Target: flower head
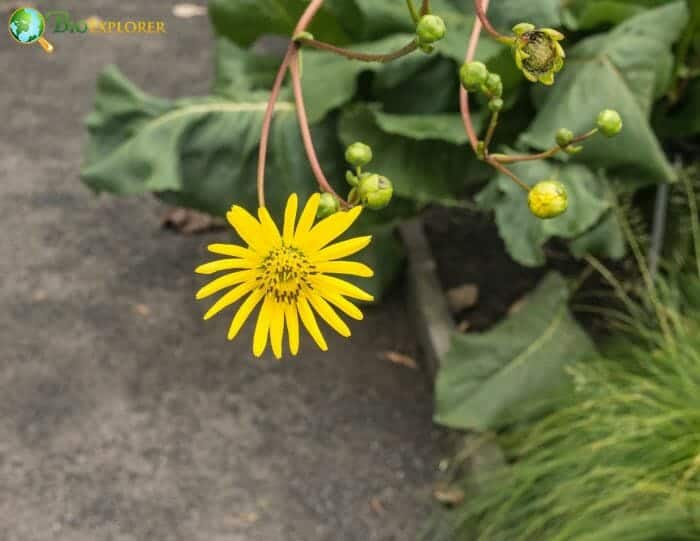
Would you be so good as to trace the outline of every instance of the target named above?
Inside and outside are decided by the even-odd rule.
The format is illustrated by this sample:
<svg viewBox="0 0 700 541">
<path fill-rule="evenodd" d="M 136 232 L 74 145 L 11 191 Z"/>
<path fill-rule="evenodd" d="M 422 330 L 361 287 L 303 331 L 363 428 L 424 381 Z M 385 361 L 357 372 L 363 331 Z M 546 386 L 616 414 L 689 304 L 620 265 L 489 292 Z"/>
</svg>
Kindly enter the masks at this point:
<svg viewBox="0 0 700 541">
<path fill-rule="evenodd" d="M 554 74 L 560 71 L 564 64 L 565 52 L 559 42 L 564 39 L 564 35 L 556 30 L 549 28 L 538 28 L 528 23 L 520 23 L 513 28 L 516 37 L 511 41 L 516 64 L 528 80 L 535 82 L 540 82 L 546 85 L 551 85 L 554 81 Z"/>
<path fill-rule="evenodd" d="M 539 218 L 544 219 L 549 219 L 554 218 L 564 213 L 568 207 L 568 196 L 565 186 L 560 182 L 556 180 L 544 180 L 539 182 L 531 188 L 528 197 L 528 204 L 532 213 Z"/>
<path fill-rule="evenodd" d="M 373 276 L 373 271 L 363 263 L 340 260 L 365 248 L 372 241 L 370 236 L 359 237 L 330 244 L 353 224 L 361 212 L 361 207 L 334 214 L 314 224 L 321 194 L 311 196 L 297 221 L 297 196 L 293 193 L 288 199 L 281 233 L 264 206 L 258 209 L 258 220 L 240 206 L 233 206 L 226 218 L 247 245 L 213 244 L 208 247 L 210 252 L 228 257 L 198 266 L 196 273 L 209 275 L 222 271 L 231 271 L 215 279 L 197 292 L 196 299 L 202 299 L 224 290 L 230 289 L 214 303 L 204 316 L 205 321 L 233 304 L 242 301 L 232 320 L 228 335 L 229 340 L 233 340 L 259 304 L 253 340 L 253 353 L 259 357 L 265 350 L 269 339 L 275 358 L 282 358 L 283 336 L 286 327 L 290 353 L 296 355 L 299 349 L 299 319 L 321 350 L 326 351 L 328 347 L 314 313 L 345 338 L 352 333 L 335 309 L 356 320 L 363 319 L 362 313 L 349 299 L 372 301 L 371 295 L 346 281 L 330 275 Z"/>
</svg>

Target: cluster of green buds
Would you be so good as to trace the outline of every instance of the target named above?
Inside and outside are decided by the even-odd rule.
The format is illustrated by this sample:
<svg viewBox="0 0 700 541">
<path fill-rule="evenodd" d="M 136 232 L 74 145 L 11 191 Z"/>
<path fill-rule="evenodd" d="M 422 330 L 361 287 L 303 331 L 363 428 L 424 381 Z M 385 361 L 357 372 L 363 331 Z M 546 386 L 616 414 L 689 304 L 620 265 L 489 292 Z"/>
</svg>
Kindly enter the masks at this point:
<svg viewBox="0 0 700 541">
<path fill-rule="evenodd" d="M 426 14 L 420 18 L 417 23 L 416 28 L 417 44 L 423 52 L 430 53 L 434 51 L 435 45 L 433 45 L 445 37 L 447 30 L 446 26 L 442 18 L 433 14 Z"/>
<path fill-rule="evenodd" d="M 526 78 L 532 82 L 540 82 L 546 85 L 553 85 L 555 74 L 563 68 L 566 55 L 564 50 L 559 42 L 565 38 L 563 34 L 551 28 L 537 28 L 529 23 L 520 23 L 513 27 L 514 37 L 506 39 L 512 49 L 516 64 Z"/>
<path fill-rule="evenodd" d="M 548 179 L 539 182 L 531 188 L 528 194 L 528 206 L 533 214 L 542 219 L 550 219 L 562 215 L 568 208 L 568 195 L 565 187 L 559 180 Z M 606 137 L 614 137 L 622 131 L 623 123 L 620 114 L 616 111 L 607 109 L 600 112 L 596 121 L 596 128 L 577 138 L 570 129 L 563 128 L 558 130 L 555 137 L 558 149 L 570 154 L 576 154 L 583 150 L 583 146 L 575 144 L 599 132 Z M 556 147 L 549 153 L 554 154 Z"/>
<path fill-rule="evenodd" d="M 363 167 L 367 166 L 373 159 L 373 154 L 370 146 L 361 142 L 355 142 L 347 147 L 345 154 L 346 161 L 354 168 L 346 172 L 346 180 L 351 188 L 348 195 L 347 200 L 350 205 L 355 205 L 359 204 L 371 210 L 380 210 L 386 208 L 391 201 L 393 194 L 393 185 L 389 179 L 376 173 L 363 171 Z M 340 203 L 336 197 L 327 192 L 322 194 L 317 215 L 319 219 L 332 215 L 340 209 Z"/>
<path fill-rule="evenodd" d="M 500 112 L 503 107 L 503 85 L 501 77 L 496 73 L 489 72 L 488 68 L 482 62 L 476 61 L 464 63 L 460 69 L 460 79 L 462 84 L 467 91 L 474 92 L 482 92 L 489 100 L 488 106 L 491 112 Z"/>
</svg>

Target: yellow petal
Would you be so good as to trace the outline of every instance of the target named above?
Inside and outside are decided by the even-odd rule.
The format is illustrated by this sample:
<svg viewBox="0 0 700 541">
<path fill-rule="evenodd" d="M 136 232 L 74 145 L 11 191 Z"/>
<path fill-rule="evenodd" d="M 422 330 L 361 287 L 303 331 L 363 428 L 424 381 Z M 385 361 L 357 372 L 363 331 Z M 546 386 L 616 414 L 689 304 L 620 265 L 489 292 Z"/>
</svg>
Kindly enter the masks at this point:
<svg viewBox="0 0 700 541">
<path fill-rule="evenodd" d="M 196 295 L 196 299 L 200 300 L 209 296 L 221 290 L 235 285 L 242 282 L 251 281 L 254 283 L 255 271 L 251 270 L 246 270 L 224 275 L 208 283 L 199 290 Z"/>
<path fill-rule="evenodd" d="M 554 75 L 551 71 L 546 73 L 539 76 L 539 81 L 543 84 L 550 86 L 554 84 Z"/>
<path fill-rule="evenodd" d="M 373 296 L 359 288 L 348 282 L 334 277 L 321 275 L 316 275 L 311 278 L 311 282 L 314 287 L 324 294 L 327 291 L 331 293 L 337 293 L 352 298 L 365 301 L 372 301 L 374 300 Z"/>
<path fill-rule="evenodd" d="M 285 317 L 287 326 L 288 334 L 289 347 L 291 355 L 297 355 L 299 348 L 299 327 L 298 314 L 296 305 L 287 304 L 285 307 Z"/>
<path fill-rule="evenodd" d="M 264 296 L 263 290 L 254 290 L 252 294 L 248 297 L 240 307 L 232 320 L 232 321 L 228 334 L 228 339 L 232 340 L 235 338 L 245 322 L 248 318 L 253 310 Z"/>
<path fill-rule="evenodd" d="M 297 195 L 294 193 L 289 196 L 285 209 L 283 229 L 283 242 L 288 245 L 293 242 L 294 234 L 294 229 L 297 211 L 298 203 Z"/>
<path fill-rule="evenodd" d="M 561 45 L 557 42 L 555 42 L 555 48 L 557 56 L 561 58 L 566 58 L 566 54 L 565 51 Z"/>
<path fill-rule="evenodd" d="M 362 263 L 349 261 L 329 261 L 327 262 L 323 262 L 316 265 L 317 270 L 322 273 L 333 274 L 343 274 L 369 278 L 374 275 L 373 269 Z"/>
<path fill-rule="evenodd" d="M 226 216 L 229 222 L 234 228 L 243 241 L 249 245 L 253 250 L 259 253 L 263 253 L 267 251 L 268 246 L 264 239 L 263 229 L 260 223 L 247 211 L 239 206 L 233 206 Z"/>
<path fill-rule="evenodd" d="M 271 307 L 270 332 L 271 345 L 274 356 L 278 359 L 281 359 L 282 355 L 282 343 L 284 327 L 285 309 L 283 304 L 277 303 L 273 303 Z"/>
<path fill-rule="evenodd" d="M 328 351 L 328 346 L 320 330 L 306 298 L 302 295 L 300 295 L 297 301 L 298 312 L 303 324 L 320 349 L 323 351 Z"/>
<path fill-rule="evenodd" d="M 326 323 L 343 337 L 348 337 L 351 335 L 351 331 L 342 319 L 337 314 L 333 308 L 314 291 L 307 291 L 306 294 L 309 302 L 316 311 Z"/>
<path fill-rule="evenodd" d="M 364 316 L 362 312 L 356 306 L 339 294 L 327 292 L 323 292 L 322 297 L 330 303 L 337 307 L 337 308 L 350 317 L 356 320 L 362 320 Z"/>
<path fill-rule="evenodd" d="M 207 311 L 203 318 L 204 320 L 208 320 L 218 313 L 222 310 L 236 302 L 255 288 L 257 282 L 252 281 L 241 284 L 224 295 Z"/>
<path fill-rule="evenodd" d="M 538 80 L 538 76 L 529 71 L 523 68 L 522 72 L 526 78 L 527 79 L 532 82 L 537 82 Z"/>
<path fill-rule="evenodd" d="M 260 310 L 255 328 L 253 342 L 253 352 L 256 357 L 260 357 L 264 351 L 267 345 L 269 331 L 272 312 L 272 303 L 274 302 L 271 297 L 266 297 Z"/>
<path fill-rule="evenodd" d="M 257 256 L 253 251 L 241 246 L 230 244 L 212 244 L 208 246 L 208 250 L 213 253 L 238 258 L 242 258 L 255 259 Z"/>
<path fill-rule="evenodd" d="M 372 238 L 371 236 L 363 236 L 354 238 L 333 244 L 325 248 L 314 254 L 313 261 L 318 262 L 340 259 L 356 253 L 363 249 L 371 242 Z"/>
<path fill-rule="evenodd" d="M 316 217 L 320 199 L 320 193 L 314 193 L 308 200 L 301 214 L 294 237 L 294 242 L 298 243 L 310 230 Z"/>
<path fill-rule="evenodd" d="M 242 269 L 249 269 L 256 265 L 251 260 L 243 259 L 221 259 L 201 265 L 195 269 L 195 273 L 209 275 L 223 270 Z"/>
<path fill-rule="evenodd" d="M 281 238 L 279 230 L 277 226 L 272 219 L 268 210 L 264 207 L 258 208 L 258 214 L 266 239 L 270 245 L 277 246 L 281 245 Z"/>
<path fill-rule="evenodd" d="M 341 211 L 323 219 L 313 227 L 305 238 L 299 239 L 299 244 L 309 252 L 314 252 L 322 248 L 345 232 L 353 224 L 360 214 L 362 210 L 362 206 L 357 206 L 348 211 Z"/>
</svg>

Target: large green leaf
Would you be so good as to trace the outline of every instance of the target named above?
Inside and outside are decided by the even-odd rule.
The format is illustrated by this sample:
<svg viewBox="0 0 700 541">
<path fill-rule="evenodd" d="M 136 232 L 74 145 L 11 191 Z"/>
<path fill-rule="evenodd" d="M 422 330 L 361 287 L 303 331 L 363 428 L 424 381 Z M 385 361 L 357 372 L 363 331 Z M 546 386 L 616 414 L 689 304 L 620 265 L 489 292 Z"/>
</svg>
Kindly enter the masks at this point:
<svg viewBox="0 0 700 541">
<path fill-rule="evenodd" d="M 212 93 L 234 100 L 249 98 L 251 90 L 268 90 L 272 85 L 280 64 L 281 60 L 278 56 L 269 56 L 258 53 L 253 49 L 244 50 L 226 38 L 221 37 L 216 40 L 214 80 Z M 286 99 L 290 93 L 286 88 L 283 92 L 282 99 Z"/>
<path fill-rule="evenodd" d="M 383 65 L 379 63 L 369 63 L 345 58 L 329 52 L 313 50 L 303 50 L 303 90 L 310 122 L 316 122 L 324 118 L 328 112 L 345 104 L 351 100 L 357 91 L 357 78 L 363 71 L 376 71 L 382 69 Z M 361 43 L 349 49 L 370 53 L 386 53 L 400 48 L 410 42 L 414 37 L 409 34 L 396 34 L 375 42 Z M 391 63 L 393 71 L 405 69 L 405 77 L 409 77 L 414 72 L 413 68 L 406 69 L 407 66 L 424 65 L 427 59 L 418 52 Z M 394 84 L 402 82 L 397 79 Z"/>
<path fill-rule="evenodd" d="M 482 208 L 494 210 L 499 232 L 505 243 L 509 254 L 518 262 L 527 266 L 541 266 L 547 261 L 542 247 L 552 236 L 571 240 L 581 235 L 598 222 L 610 206 L 605 196 L 604 181 L 595 175 L 585 166 L 578 164 L 565 164 L 553 161 L 536 161 L 514 164 L 510 169 L 531 186 L 540 180 L 549 179 L 559 180 L 566 186 L 569 199 L 569 208 L 562 216 L 548 220 L 542 220 L 535 217 L 528 208 L 527 195 L 521 188 L 505 175 L 498 175 L 476 198 Z"/>
<path fill-rule="evenodd" d="M 666 4 L 670 0 L 575 0 L 566 3 L 562 16 L 567 26 L 576 30 L 590 29 L 607 24 L 615 25 L 650 8 Z"/>
<path fill-rule="evenodd" d="M 440 201 L 449 202 L 454 200 L 463 190 L 469 177 L 469 171 L 476 161 L 467 146 L 458 146 L 438 139 L 416 140 L 417 128 L 416 120 L 410 117 L 403 119 L 390 115 L 378 115 L 377 110 L 367 107 L 359 106 L 345 112 L 342 116 L 339 131 L 342 142 L 347 145 L 355 141 L 363 141 L 372 146 L 375 158 L 368 168 L 389 177 L 394 185 L 394 190 L 397 195 L 421 202 Z M 451 125 L 451 134 L 442 134 L 441 138 L 450 137 L 454 139 L 456 130 L 453 121 L 442 115 L 432 118 L 435 125 L 439 122 L 446 126 Z M 390 133 L 381 127 L 382 123 L 394 132 Z M 433 135 L 437 136 L 432 126 Z"/>
<path fill-rule="evenodd" d="M 455 334 L 450 351 L 442 359 L 436 382 L 436 422 L 451 428 L 483 431 L 497 428 L 508 413 L 527 400 L 534 400 L 556 388 L 566 381 L 565 367 L 593 351 L 592 343 L 570 314 L 567 307 L 568 293 L 566 283 L 560 275 L 553 273 L 548 275 L 526 301 L 520 310 L 488 332 L 481 334 Z"/>
<path fill-rule="evenodd" d="M 290 36 L 308 3 L 304 0 L 210 0 L 209 5 L 210 18 L 217 33 L 242 46 L 250 45 L 260 37 L 267 34 Z M 329 0 L 317 14 L 309 29 L 319 39 L 339 44 L 348 43 L 352 35 L 354 24 L 360 16 L 354 3 L 343 0 Z"/>
<path fill-rule="evenodd" d="M 170 102 L 149 96 L 137 89 L 115 68 L 108 68 L 99 78 L 95 110 L 87 119 L 90 139 L 82 172 L 83 181 L 96 190 L 124 194 L 151 192 L 168 194 L 169 201 L 221 215 L 235 202 L 251 208 L 257 206 L 254 170 L 263 115 L 266 105 L 266 95 L 253 94 L 249 101 L 230 101 L 214 97 L 179 100 Z M 271 137 L 269 170 L 267 174 L 269 207 L 279 212 L 288 193 L 295 191 L 303 197 L 313 190 L 312 176 L 299 139 L 297 122 L 293 104 L 282 101 L 277 104 Z M 317 131 L 320 155 L 324 157 L 330 178 L 338 177 L 334 158 L 339 151 L 332 126 L 318 126 Z"/>
<path fill-rule="evenodd" d="M 598 112 L 608 107 L 619 111 L 625 123 L 624 131 L 614 139 L 596 137 L 587 141 L 585 150 L 576 158 L 597 167 L 627 167 L 637 172 L 637 184 L 675 180 L 675 174 L 649 124 L 649 118 L 653 102 L 664 93 L 669 83 L 673 64 L 671 46 L 683 27 L 687 14 L 682 1 L 649 11 L 628 20 L 608 33 L 586 39 L 571 50 L 565 68 L 559 76 L 557 83 L 540 103 L 539 113 L 521 141 L 540 150 L 553 145 L 554 135 L 559 128 L 567 127 L 580 134 L 594 126 Z"/>
<path fill-rule="evenodd" d="M 561 0 L 528 0 L 526 3 L 521 0 L 500 0 L 491 2 L 491 6 L 489 9 L 489 17 L 502 33 L 508 33 L 513 25 L 522 22 L 529 22 L 535 24 L 540 27 L 555 27 L 561 25 L 561 12 L 560 10 Z"/>
</svg>

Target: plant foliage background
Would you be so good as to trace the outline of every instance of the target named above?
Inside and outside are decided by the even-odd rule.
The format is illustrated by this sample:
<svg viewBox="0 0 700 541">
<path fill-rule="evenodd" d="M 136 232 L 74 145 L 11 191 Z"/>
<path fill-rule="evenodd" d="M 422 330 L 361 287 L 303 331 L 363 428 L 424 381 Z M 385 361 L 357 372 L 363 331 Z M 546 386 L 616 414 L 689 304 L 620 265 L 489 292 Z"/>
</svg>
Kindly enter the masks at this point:
<svg viewBox="0 0 700 541">
<path fill-rule="evenodd" d="M 620 111 L 626 126 L 615 140 L 592 139 L 581 154 L 556 161 L 519 164 L 519 174 L 533 182 L 546 177 L 558 178 L 569 187 L 573 204 L 565 216 L 545 223 L 532 218 L 516 186 L 499 176 L 487 183 L 492 171 L 478 162 L 468 147 L 458 112 L 458 67 L 462 62 L 473 18 L 471 0 L 434 0 L 433 11 L 445 19 L 449 34 L 432 56 L 418 52 L 388 65 L 360 63 L 315 50 L 303 51 L 305 95 L 322 164 L 331 182 L 340 188 L 344 182 L 343 146 L 359 139 L 372 145 L 376 159 L 372 166 L 393 180 L 396 197 L 391 207 L 379 214 L 366 213 L 361 227 L 375 234 L 375 244 L 366 257 L 378 271 L 374 289 L 379 294 L 398 269 L 402 250 L 391 235 L 394 224 L 432 202 L 458 206 L 466 194 L 480 191 L 476 201 L 484 210 L 492 210 L 511 256 L 523 265 L 536 266 L 546 263 L 542 246 L 551 236 L 570 240 L 573 253 L 620 257 L 625 252 L 618 225 L 610 209 L 614 194 L 654 183 L 675 181 L 674 171 L 662 149 L 662 137 L 699 132 L 698 116 L 687 112 L 700 109 L 700 85 L 692 82 L 682 100 L 669 112 L 664 97 L 674 86 L 673 44 L 679 40 L 691 17 L 684 1 L 622 0 L 617 1 L 577 0 L 565 3 L 549 0 L 492 2 L 491 19 L 504 32 L 516 21 L 531 20 L 539 24 L 566 28 L 568 61 L 552 90 L 533 87 L 516 71 L 508 49 L 483 37 L 476 57 L 503 76 L 507 109 L 496 145 L 532 151 L 551 147 L 556 129 L 565 127 L 581 133 L 594 125 L 597 112 L 608 107 Z M 108 67 L 99 78 L 95 107 L 87 122 L 90 137 L 82 173 L 83 181 L 95 190 L 124 194 L 153 192 L 166 201 L 220 215 L 234 203 L 256 207 L 254 172 L 263 111 L 279 59 L 259 44 L 261 37 L 288 36 L 306 3 L 301 0 L 211 0 L 210 11 L 216 42 L 214 79 L 210 96 L 163 100 L 132 85 L 116 67 Z M 410 41 L 414 27 L 402 1 L 329 0 L 310 28 L 317 38 L 367 51 L 385 52 Z M 281 203 L 292 190 L 304 197 L 316 188 L 299 138 L 290 90 L 286 87 L 275 112 L 267 186 L 270 208 L 278 217 Z M 483 121 L 485 104 L 477 106 L 476 121 Z"/>
</svg>

